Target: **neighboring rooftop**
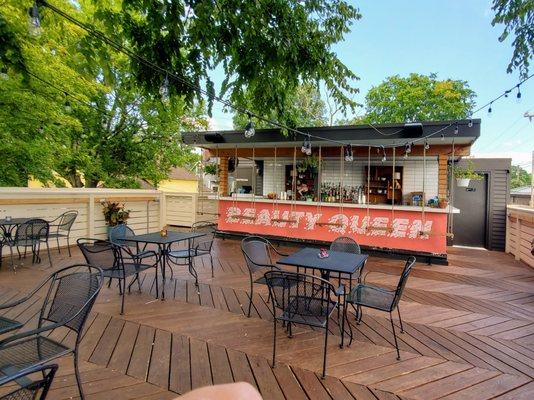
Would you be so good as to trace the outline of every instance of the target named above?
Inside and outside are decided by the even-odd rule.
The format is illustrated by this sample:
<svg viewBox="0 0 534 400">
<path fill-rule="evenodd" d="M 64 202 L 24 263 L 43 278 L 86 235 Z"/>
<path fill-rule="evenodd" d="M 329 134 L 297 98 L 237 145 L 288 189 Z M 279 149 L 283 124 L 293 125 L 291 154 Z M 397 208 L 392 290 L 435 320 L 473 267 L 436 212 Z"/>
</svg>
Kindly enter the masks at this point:
<svg viewBox="0 0 534 400">
<path fill-rule="evenodd" d="M 524 186 L 516 188 L 510 190 L 510 194 L 516 196 L 530 196 L 531 194 L 531 186 Z"/>
</svg>

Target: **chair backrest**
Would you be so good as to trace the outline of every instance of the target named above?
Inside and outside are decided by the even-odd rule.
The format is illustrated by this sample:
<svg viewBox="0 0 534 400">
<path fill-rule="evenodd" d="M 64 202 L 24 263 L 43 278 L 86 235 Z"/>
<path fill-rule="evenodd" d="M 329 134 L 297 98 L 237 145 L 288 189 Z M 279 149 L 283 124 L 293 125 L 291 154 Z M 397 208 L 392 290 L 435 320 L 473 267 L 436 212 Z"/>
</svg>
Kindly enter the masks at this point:
<svg viewBox="0 0 534 400">
<path fill-rule="evenodd" d="M 31 219 L 19 225 L 18 226 L 15 235 L 15 242 L 24 241 L 36 241 L 48 238 L 49 230 L 49 224 L 46 220 L 42 219 Z"/>
<path fill-rule="evenodd" d="M 399 302 L 407 282 L 410 273 L 417 259 L 413 256 L 410 256 L 407 260 L 404 267 L 402 272 L 396 289 L 394 298 L 392 304 L 392 310 L 397 306 Z"/>
<path fill-rule="evenodd" d="M 57 226 L 58 232 L 59 230 L 66 231 L 70 231 L 77 217 L 78 213 L 78 211 L 72 210 L 64 213 L 60 215 L 58 219 L 59 219 Z"/>
<path fill-rule="evenodd" d="M 81 251 L 88 265 L 100 268 L 103 270 L 107 270 L 119 268 L 117 247 L 110 242 L 89 238 L 81 238 L 77 240 L 77 244 Z"/>
<path fill-rule="evenodd" d="M 108 240 L 112 243 L 116 245 L 123 246 L 127 246 L 131 248 L 133 253 L 137 252 L 137 243 L 132 241 L 127 241 L 128 237 L 132 237 L 136 235 L 132 228 L 125 224 L 120 224 L 115 226 L 111 227 L 108 234 Z"/>
<path fill-rule="evenodd" d="M 273 265 L 270 251 L 271 243 L 265 238 L 258 236 L 250 236 L 244 238 L 241 243 L 241 248 L 248 268 L 251 273 L 253 273 L 263 268 Z"/>
<path fill-rule="evenodd" d="M 337 238 L 331 243 L 330 248 L 331 251 L 346 252 L 346 253 L 361 254 L 361 249 L 357 242 L 353 238 L 342 236 Z"/>
<path fill-rule="evenodd" d="M 264 275 L 272 300 L 273 308 L 277 308 L 285 312 L 287 316 L 291 317 L 296 315 L 322 317 L 327 316 L 331 310 L 331 299 L 335 289 L 333 285 L 328 281 L 317 276 L 281 270 L 267 271 Z"/>
<path fill-rule="evenodd" d="M 57 323 L 77 333 L 77 342 L 80 338 L 79 335 L 90 312 L 103 283 L 103 272 L 100 268 L 84 264 L 80 264 L 64 268 L 52 274 L 49 280 L 49 287 L 41 310 L 38 327 L 44 326 L 46 322 Z"/>
<path fill-rule="evenodd" d="M 0 379 L 0 400 L 45 400 L 58 368 L 56 363 L 51 365 L 39 365 L 28 370 L 20 372 L 10 373 L 5 377 Z"/>
<path fill-rule="evenodd" d="M 198 247 L 199 250 L 204 251 L 211 251 L 214 239 L 216 229 L 217 225 L 213 222 L 209 221 L 198 221 L 191 226 L 191 232 L 199 232 L 204 233 L 204 236 L 193 239 L 192 244 L 193 248 Z"/>
</svg>

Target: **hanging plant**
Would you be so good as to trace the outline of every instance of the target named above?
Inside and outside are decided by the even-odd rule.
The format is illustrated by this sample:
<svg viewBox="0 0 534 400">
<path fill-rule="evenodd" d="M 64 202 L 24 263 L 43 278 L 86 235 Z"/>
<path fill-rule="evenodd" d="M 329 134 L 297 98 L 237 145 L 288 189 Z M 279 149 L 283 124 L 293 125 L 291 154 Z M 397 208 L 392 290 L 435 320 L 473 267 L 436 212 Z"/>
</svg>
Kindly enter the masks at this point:
<svg viewBox="0 0 534 400">
<path fill-rule="evenodd" d="M 238 158 L 230 157 L 228 160 L 228 172 L 233 173 L 239 164 L 239 162 Z"/>
<path fill-rule="evenodd" d="M 460 187 L 468 187 L 471 180 L 481 180 L 484 178 L 483 175 L 477 173 L 474 169 L 474 165 L 473 161 L 469 159 L 467 162 L 467 167 L 463 168 L 459 167 L 454 169 L 454 177 L 456 178 L 457 186 Z"/>
<path fill-rule="evenodd" d="M 206 164 L 204 167 L 204 173 L 207 175 L 217 175 L 217 165 L 213 163 L 209 163 L 211 164 Z"/>
</svg>

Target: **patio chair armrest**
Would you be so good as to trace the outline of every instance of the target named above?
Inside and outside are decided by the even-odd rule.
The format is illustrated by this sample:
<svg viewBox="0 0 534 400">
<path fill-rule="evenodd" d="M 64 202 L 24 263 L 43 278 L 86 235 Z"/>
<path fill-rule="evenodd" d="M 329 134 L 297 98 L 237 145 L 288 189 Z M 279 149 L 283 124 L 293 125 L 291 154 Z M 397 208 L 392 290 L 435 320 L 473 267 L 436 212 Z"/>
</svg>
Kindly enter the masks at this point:
<svg viewBox="0 0 534 400">
<path fill-rule="evenodd" d="M 365 284 L 368 276 L 373 273 L 379 273 L 389 275 L 385 272 L 377 271 L 369 271 L 364 274 L 361 275 L 362 277 L 360 281 L 360 282 Z M 388 274 L 391 275 L 393 274 Z"/>
<path fill-rule="evenodd" d="M 48 282 L 50 278 L 47 278 L 38 286 L 25 296 L 24 297 L 17 300 L 12 301 L 8 303 L 0 304 L 0 310 L 14 307 L 15 306 L 19 305 L 27 301 L 31 298 Z"/>
<path fill-rule="evenodd" d="M 10 343 L 29 337 L 36 336 L 44 332 L 50 331 L 57 328 L 64 326 L 66 322 L 60 322 L 38 328 L 28 331 L 16 334 L 8 337 L 0 341 L 0 350 L 4 346 Z"/>
<path fill-rule="evenodd" d="M 286 257 L 289 255 L 284 253 L 283 253 L 278 250 L 273 246 L 270 247 L 275 251 L 275 253 L 279 255 L 279 256 Z"/>
<path fill-rule="evenodd" d="M 149 257 L 153 257 L 157 256 L 156 252 L 155 252 L 151 250 L 144 250 L 132 256 L 137 259 L 141 259 Z"/>
<path fill-rule="evenodd" d="M 339 297 L 345 294 L 345 286 L 346 285 L 342 284 L 337 288 L 335 290 L 335 295 Z"/>
</svg>

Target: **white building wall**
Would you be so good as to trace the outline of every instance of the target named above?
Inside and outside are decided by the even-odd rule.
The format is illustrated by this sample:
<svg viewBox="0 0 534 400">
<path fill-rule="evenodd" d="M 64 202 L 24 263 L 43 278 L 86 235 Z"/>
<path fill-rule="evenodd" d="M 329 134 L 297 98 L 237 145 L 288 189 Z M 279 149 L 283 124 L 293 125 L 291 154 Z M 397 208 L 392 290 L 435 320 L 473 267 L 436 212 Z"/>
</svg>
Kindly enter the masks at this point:
<svg viewBox="0 0 534 400">
<path fill-rule="evenodd" d="M 396 166 L 403 166 L 403 198 L 408 201 L 411 193 L 423 191 L 423 161 L 421 157 L 396 160 Z M 263 188 L 264 196 L 271 192 L 279 192 L 284 190 L 285 170 L 285 165 L 292 165 L 292 160 L 277 160 L 276 175 L 275 177 L 273 167 L 274 164 L 272 160 L 266 160 L 264 165 Z M 352 163 L 344 162 L 344 172 L 343 184 L 347 186 L 361 186 L 365 185 L 365 169 L 368 163 L 366 159 L 356 159 Z M 427 200 L 438 195 L 438 162 L 437 157 L 429 157 L 426 161 L 426 173 L 425 190 Z M 338 183 L 341 179 L 341 159 L 327 158 L 323 159 L 322 172 L 322 183 Z M 379 160 L 375 159 L 371 161 L 371 165 L 384 165 L 391 166 L 393 161 L 389 160 L 383 163 Z"/>
</svg>

